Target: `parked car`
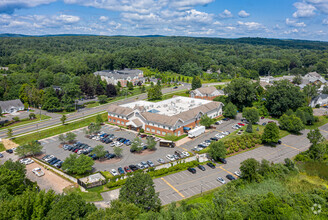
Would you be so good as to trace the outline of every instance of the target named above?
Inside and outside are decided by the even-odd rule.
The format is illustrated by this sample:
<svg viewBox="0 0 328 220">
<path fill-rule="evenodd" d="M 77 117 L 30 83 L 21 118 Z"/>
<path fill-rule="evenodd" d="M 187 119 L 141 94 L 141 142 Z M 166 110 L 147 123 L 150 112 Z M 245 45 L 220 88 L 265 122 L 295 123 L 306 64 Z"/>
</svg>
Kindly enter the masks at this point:
<svg viewBox="0 0 328 220">
<path fill-rule="evenodd" d="M 217 180 L 218 181 L 223 184 L 225 184 L 225 180 L 221 177 L 218 177 Z"/>
<path fill-rule="evenodd" d="M 149 166 L 150 167 L 154 167 L 154 163 L 152 161 L 148 160 L 147 163 Z"/>
<path fill-rule="evenodd" d="M 125 172 L 127 173 L 131 173 L 133 171 L 127 166 L 125 167 L 124 168 Z"/>
<path fill-rule="evenodd" d="M 278 145 L 282 144 L 282 141 L 281 140 L 278 140 L 277 144 L 280 144 Z"/>
<path fill-rule="evenodd" d="M 238 123 L 238 125 L 243 126 L 244 126 L 246 125 L 242 123 Z"/>
<path fill-rule="evenodd" d="M 261 119 L 262 119 L 266 118 L 262 116 Z"/>
<path fill-rule="evenodd" d="M 142 164 L 144 168 L 148 168 L 149 167 L 147 163 L 143 161 L 140 163 Z"/>
<path fill-rule="evenodd" d="M 216 137 L 211 137 L 210 139 L 214 141 L 218 141 L 219 139 Z"/>
<path fill-rule="evenodd" d="M 268 123 L 274 123 L 274 121 L 268 121 Z"/>
<path fill-rule="evenodd" d="M 229 118 L 225 118 L 221 120 L 225 121 L 229 121 L 231 119 Z"/>
<path fill-rule="evenodd" d="M 179 87 L 176 86 L 174 87 L 173 88 L 173 89 L 177 89 Z"/>
<path fill-rule="evenodd" d="M 219 158 L 218 161 L 224 164 L 227 164 L 227 161 L 223 158 Z"/>
<path fill-rule="evenodd" d="M 34 162 L 35 161 L 29 158 L 23 158 L 25 159 L 21 159 L 19 162 L 26 165 L 30 164 Z"/>
<path fill-rule="evenodd" d="M 11 149 L 7 149 L 6 152 L 10 154 L 12 154 L 14 151 Z"/>
<path fill-rule="evenodd" d="M 32 171 L 36 176 L 40 177 L 44 175 L 44 173 L 41 168 L 37 167 L 38 168 L 34 168 Z"/>
<path fill-rule="evenodd" d="M 241 172 L 239 171 L 235 171 L 234 174 L 239 177 L 241 176 Z"/>
<path fill-rule="evenodd" d="M 203 171 L 205 171 L 206 170 L 204 166 L 202 165 L 198 165 L 198 168 Z"/>
<path fill-rule="evenodd" d="M 180 158 L 177 154 L 173 154 L 173 156 L 175 160 L 179 160 Z"/>
<path fill-rule="evenodd" d="M 215 165 L 213 163 L 209 162 L 208 164 L 207 162 L 207 166 L 208 166 L 213 169 L 215 168 Z"/>
<path fill-rule="evenodd" d="M 118 170 L 118 172 L 122 175 L 125 173 L 122 167 L 119 167 Z"/>
<path fill-rule="evenodd" d="M 139 163 L 135 166 L 139 169 L 143 169 L 146 168 L 142 165 L 144 164 Z"/>
<path fill-rule="evenodd" d="M 182 158 L 183 156 L 182 152 L 178 150 L 176 150 L 175 153 L 178 157 Z"/>
<path fill-rule="evenodd" d="M 141 134 L 140 137 L 143 138 L 147 137 L 147 135 L 145 134 Z"/>
<path fill-rule="evenodd" d="M 160 157 L 157 161 L 160 163 L 164 163 L 166 162 L 162 159 Z"/>
<path fill-rule="evenodd" d="M 233 176 L 229 174 L 225 177 L 228 177 L 226 178 L 230 180 L 234 180 L 237 179 Z"/>
<path fill-rule="evenodd" d="M 195 174 L 196 173 L 196 169 L 194 168 L 188 168 L 187 170 L 192 173 Z"/>
<path fill-rule="evenodd" d="M 182 153 L 184 157 L 189 157 L 190 156 L 189 152 L 185 151 L 182 152 Z"/>
<path fill-rule="evenodd" d="M 264 126 L 268 123 L 263 122 L 265 123 L 262 123 L 262 126 Z"/>
<path fill-rule="evenodd" d="M 109 172 L 114 176 L 115 176 L 119 175 L 115 169 L 113 169 Z"/>
<path fill-rule="evenodd" d="M 0 153 L 0 158 L 3 158 L 4 157 L 2 153 Z"/>
<path fill-rule="evenodd" d="M 165 157 L 170 161 L 174 161 L 176 159 L 171 155 L 169 154 Z"/>
</svg>

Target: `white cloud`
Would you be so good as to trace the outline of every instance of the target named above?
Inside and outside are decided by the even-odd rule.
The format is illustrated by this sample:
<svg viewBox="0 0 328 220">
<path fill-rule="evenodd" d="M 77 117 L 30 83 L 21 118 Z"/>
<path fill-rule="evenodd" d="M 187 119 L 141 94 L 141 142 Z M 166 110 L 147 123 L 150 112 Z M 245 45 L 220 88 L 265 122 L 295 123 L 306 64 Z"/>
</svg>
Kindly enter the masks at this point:
<svg viewBox="0 0 328 220">
<path fill-rule="evenodd" d="M 305 0 L 307 3 L 312 5 L 319 11 L 325 14 L 328 14 L 328 0 Z"/>
<path fill-rule="evenodd" d="M 108 20 L 109 18 L 106 16 L 100 16 L 99 19 L 100 21 L 104 22 Z"/>
<path fill-rule="evenodd" d="M 323 20 L 322 23 L 322 24 L 327 25 L 328 25 L 328 18 L 327 18 Z"/>
<path fill-rule="evenodd" d="M 238 14 L 239 17 L 244 18 L 245 18 L 250 16 L 251 15 L 244 10 L 241 10 Z"/>
<path fill-rule="evenodd" d="M 80 21 L 80 17 L 71 15 L 67 15 L 63 14 L 61 15 L 53 17 L 58 21 L 60 21 L 64 23 L 69 24 L 75 23 L 79 21 Z"/>
<path fill-rule="evenodd" d="M 222 18 L 229 18 L 233 17 L 233 14 L 228 10 L 226 9 L 221 13 L 218 15 Z"/>
<path fill-rule="evenodd" d="M 169 1 L 171 2 L 167 5 L 170 7 L 172 7 L 182 9 L 189 9 L 193 6 L 200 5 L 206 5 L 214 1 L 215 0 L 172 0 L 174 1 Z"/>
<path fill-rule="evenodd" d="M 311 17 L 315 15 L 315 11 L 316 9 L 313 5 L 301 2 L 297 2 L 293 4 L 296 8 L 297 10 L 294 14 L 293 12 L 293 17 L 298 18 Z"/>
<path fill-rule="evenodd" d="M 191 22 L 202 23 L 208 23 L 212 22 L 213 16 L 213 15 L 203 12 L 198 11 L 194 9 L 188 11 L 186 11 L 185 15 L 179 18 L 178 19 L 178 20 L 183 21 Z"/>
<path fill-rule="evenodd" d="M 292 20 L 288 18 L 286 19 L 286 23 L 288 26 L 299 27 L 306 27 L 306 24 L 303 22 L 298 22 L 294 20 Z"/>
<path fill-rule="evenodd" d="M 239 21 L 236 23 L 240 26 L 245 27 L 249 30 L 256 30 L 264 27 L 263 26 L 263 25 L 259 23 L 255 22 L 245 22 Z"/>
<path fill-rule="evenodd" d="M 284 31 L 284 34 L 288 34 L 286 35 L 291 34 L 299 33 L 299 30 L 295 28 L 295 29 Z"/>
<path fill-rule="evenodd" d="M 213 24 L 215 25 L 222 26 L 223 24 L 219 21 L 215 21 Z"/>
<path fill-rule="evenodd" d="M 52 3 L 53 2 L 58 1 L 56 0 L 17 0 L 1 0 L 0 3 L 0 13 L 6 13 L 10 14 L 14 12 L 15 9 L 26 8 L 34 7 L 39 5 Z"/>
</svg>

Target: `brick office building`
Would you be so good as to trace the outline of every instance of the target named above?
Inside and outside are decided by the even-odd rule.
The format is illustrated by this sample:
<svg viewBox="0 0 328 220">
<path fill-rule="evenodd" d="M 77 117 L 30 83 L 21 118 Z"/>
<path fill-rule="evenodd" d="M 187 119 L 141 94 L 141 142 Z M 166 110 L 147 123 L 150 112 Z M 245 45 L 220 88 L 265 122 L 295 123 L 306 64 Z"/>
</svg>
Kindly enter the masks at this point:
<svg viewBox="0 0 328 220">
<path fill-rule="evenodd" d="M 222 108 L 223 104 L 220 102 L 215 102 L 207 100 L 198 99 L 187 97 L 179 97 L 179 96 L 170 99 L 155 103 L 146 101 L 139 101 L 122 105 L 117 105 L 113 104 L 108 107 L 108 121 L 113 124 L 124 126 L 134 130 L 144 129 L 145 132 L 163 136 L 167 134 L 171 134 L 179 136 L 198 125 L 202 116 L 206 114 L 213 119 L 222 115 Z"/>
<path fill-rule="evenodd" d="M 190 97 L 195 98 L 207 100 L 212 100 L 217 97 L 220 96 L 224 95 L 224 92 L 222 90 L 218 90 L 214 87 L 203 87 L 196 89 L 190 92 Z"/>
</svg>

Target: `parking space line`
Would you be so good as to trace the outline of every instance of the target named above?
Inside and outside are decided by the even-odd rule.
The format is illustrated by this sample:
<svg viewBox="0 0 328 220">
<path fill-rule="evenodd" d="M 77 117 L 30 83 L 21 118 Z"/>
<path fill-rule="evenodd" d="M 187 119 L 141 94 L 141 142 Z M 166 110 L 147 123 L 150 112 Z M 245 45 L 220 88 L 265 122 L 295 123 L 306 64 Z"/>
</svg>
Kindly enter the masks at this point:
<svg viewBox="0 0 328 220">
<path fill-rule="evenodd" d="M 328 133 L 328 131 L 321 129 L 318 130 Z"/>
<path fill-rule="evenodd" d="M 236 175 L 229 171 L 225 169 L 221 166 L 219 168 L 223 170 L 237 178 L 238 178 Z"/>
<path fill-rule="evenodd" d="M 188 150 L 187 149 L 183 147 L 177 146 L 179 148 L 183 150 L 188 152 Z"/>
<path fill-rule="evenodd" d="M 163 178 L 161 178 L 163 181 L 175 191 L 183 198 L 185 198 L 185 196 L 181 193 L 167 181 Z"/>
<path fill-rule="evenodd" d="M 284 146 L 294 149 L 298 151 L 302 151 L 300 150 L 299 149 L 286 144 L 281 144 Z"/>
</svg>

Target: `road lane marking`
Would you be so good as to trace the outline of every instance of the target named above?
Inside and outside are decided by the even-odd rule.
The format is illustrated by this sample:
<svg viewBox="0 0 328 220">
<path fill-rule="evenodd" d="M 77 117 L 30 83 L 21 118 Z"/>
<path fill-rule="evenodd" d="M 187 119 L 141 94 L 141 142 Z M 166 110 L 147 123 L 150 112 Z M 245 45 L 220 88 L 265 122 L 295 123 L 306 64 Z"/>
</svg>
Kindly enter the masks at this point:
<svg viewBox="0 0 328 220">
<path fill-rule="evenodd" d="M 318 130 L 328 133 L 328 131 L 321 129 Z"/>
<path fill-rule="evenodd" d="M 185 196 L 181 193 L 173 186 L 167 181 L 163 178 L 161 178 L 163 181 L 175 191 L 183 198 L 185 198 Z"/>
<path fill-rule="evenodd" d="M 229 171 L 223 168 L 223 165 L 218 167 L 223 170 L 237 178 L 238 178 L 236 175 Z"/>
<path fill-rule="evenodd" d="M 189 151 L 185 148 L 180 146 L 176 146 L 179 148 L 183 150 L 188 152 Z"/>
<path fill-rule="evenodd" d="M 284 146 L 294 149 L 298 151 L 302 151 L 299 149 L 286 144 L 281 144 Z"/>
</svg>

